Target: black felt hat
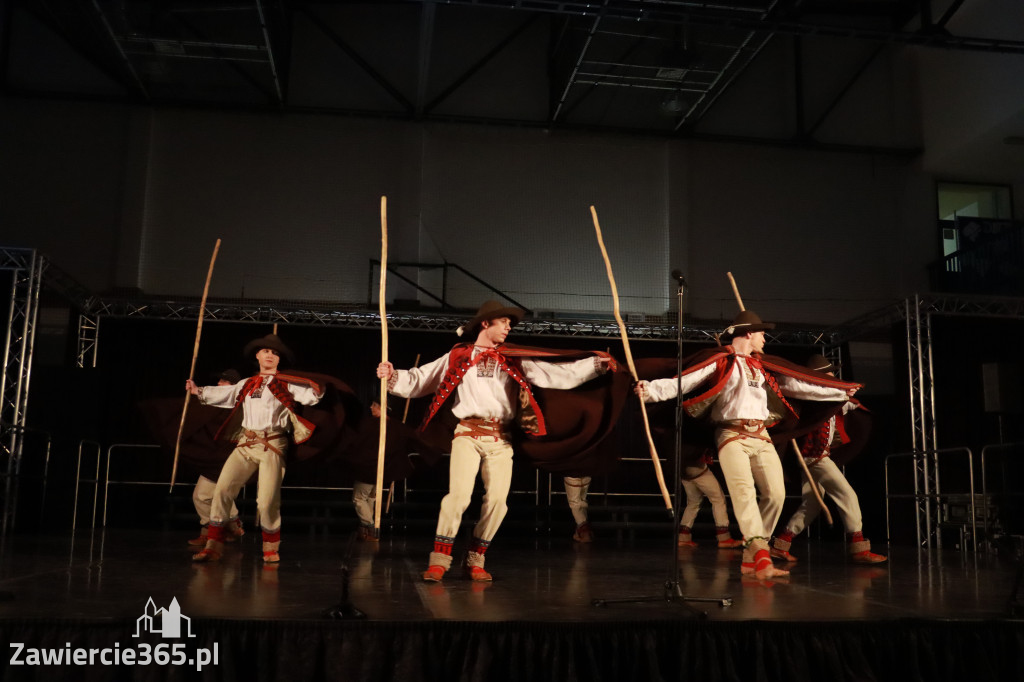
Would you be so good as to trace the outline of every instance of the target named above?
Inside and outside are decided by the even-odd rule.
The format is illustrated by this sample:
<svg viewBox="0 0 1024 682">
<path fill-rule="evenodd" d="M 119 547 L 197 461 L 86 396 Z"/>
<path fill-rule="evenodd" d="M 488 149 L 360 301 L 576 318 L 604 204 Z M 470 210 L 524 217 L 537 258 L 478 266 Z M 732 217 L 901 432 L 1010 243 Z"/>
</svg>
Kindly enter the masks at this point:
<svg viewBox="0 0 1024 682">
<path fill-rule="evenodd" d="M 244 347 L 243 354 L 246 357 L 254 357 L 259 350 L 266 348 L 276 351 L 281 358 L 287 360 L 288 363 L 294 363 L 295 357 L 291 350 L 286 346 L 276 334 L 270 334 L 250 342 Z"/>
<path fill-rule="evenodd" d="M 508 307 L 497 301 L 489 300 L 482 304 L 473 318 L 458 328 L 457 333 L 461 336 L 467 335 L 471 336 L 479 332 L 482 322 L 504 317 L 508 317 L 513 325 L 517 324 L 525 315 L 525 311 L 517 307 Z"/>
<path fill-rule="evenodd" d="M 819 354 L 814 354 L 809 357 L 805 363 L 805 366 L 813 370 L 821 372 L 836 372 L 840 368 L 841 364 L 832 362 L 826 357 Z"/>
<path fill-rule="evenodd" d="M 775 324 L 762 322 L 758 315 L 752 311 L 748 310 L 743 310 L 734 319 L 731 325 L 724 330 L 724 334 L 729 335 L 741 335 L 752 332 L 769 330 L 774 329 Z"/>
</svg>

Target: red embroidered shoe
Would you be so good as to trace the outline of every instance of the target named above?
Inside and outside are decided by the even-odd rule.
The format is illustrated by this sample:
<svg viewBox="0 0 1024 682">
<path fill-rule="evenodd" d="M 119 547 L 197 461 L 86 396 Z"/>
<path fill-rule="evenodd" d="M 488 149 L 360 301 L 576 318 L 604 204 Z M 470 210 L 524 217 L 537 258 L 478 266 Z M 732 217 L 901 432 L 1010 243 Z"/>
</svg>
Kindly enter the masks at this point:
<svg viewBox="0 0 1024 682">
<path fill-rule="evenodd" d="M 780 569 L 774 567 L 768 550 L 760 550 L 755 554 L 754 567 L 754 573 L 758 580 L 763 580 L 771 578 L 789 575 L 788 571 Z"/>
<path fill-rule="evenodd" d="M 187 545 L 194 547 L 205 547 L 208 539 L 208 527 L 204 525 L 201 528 L 200 534 L 196 537 L 188 540 Z"/>
<path fill-rule="evenodd" d="M 263 551 L 263 562 L 266 564 L 276 564 L 280 562 L 280 557 L 278 551 Z"/>
<path fill-rule="evenodd" d="M 869 550 L 865 550 L 850 555 L 851 561 L 855 563 L 868 564 L 882 563 L 887 561 L 887 557 L 874 553 Z"/>
<path fill-rule="evenodd" d="M 465 566 L 466 577 L 475 582 L 489 582 L 493 580 L 492 575 L 479 566 Z"/>
<path fill-rule="evenodd" d="M 246 534 L 242 526 L 241 518 L 236 518 L 228 522 L 226 529 L 226 535 L 225 540 L 228 542 L 234 542 Z"/>
<path fill-rule="evenodd" d="M 445 574 L 446 570 L 445 568 L 439 565 L 430 565 L 426 571 L 422 575 L 422 580 L 429 582 L 440 582 Z"/>
<path fill-rule="evenodd" d="M 590 524 L 587 522 L 582 523 L 575 530 L 572 537 L 573 540 L 580 543 L 589 543 L 593 542 L 593 533 Z"/>
<path fill-rule="evenodd" d="M 781 559 L 791 563 L 794 563 L 798 561 L 797 557 L 796 557 L 789 552 L 785 550 L 772 547 L 770 550 L 770 556 Z"/>
<path fill-rule="evenodd" d="M 221 552 L 210 548 L 206 548 L 191 557 L 194 563 L 207 563 L 219 561 L 221 558 Z"/>
</svg>

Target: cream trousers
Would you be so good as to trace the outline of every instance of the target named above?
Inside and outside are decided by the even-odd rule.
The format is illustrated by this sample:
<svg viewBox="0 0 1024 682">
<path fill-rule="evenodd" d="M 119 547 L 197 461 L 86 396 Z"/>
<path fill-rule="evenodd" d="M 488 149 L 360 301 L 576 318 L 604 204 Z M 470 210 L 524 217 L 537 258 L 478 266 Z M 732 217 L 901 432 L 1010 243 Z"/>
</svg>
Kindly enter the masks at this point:
<svg viewBox="0 0 1024 682">
<path fill-rule="evenodd" d="M 442 499 L 436 534 L 438 536 L 453 538 L 457 535 L 463 513 L 470 503 L 478 471 L 481 476 L 485 492 L 482 503 L 479 520 L 474 530 L 474 536 L 488 542 L 494 537 L 507 512 L 507 497 L 511 487 L 513 448 L 507 441 L 498 437 L 484 436 L 473 437 L 461 435 L 470 429 L 460 424 L 455 431 L 450 459 L 449 493 Z"/>
</svg>

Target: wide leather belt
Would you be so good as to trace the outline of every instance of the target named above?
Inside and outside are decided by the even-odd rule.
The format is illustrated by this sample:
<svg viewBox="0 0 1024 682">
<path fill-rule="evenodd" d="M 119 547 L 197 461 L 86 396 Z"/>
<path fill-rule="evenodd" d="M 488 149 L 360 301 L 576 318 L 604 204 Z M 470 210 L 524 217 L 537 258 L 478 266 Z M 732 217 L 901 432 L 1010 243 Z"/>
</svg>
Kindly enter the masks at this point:
<svg viewBox="0 0 1024 682">
<path fill-rule="evenodd" d="M 263 445 L 264 451 L 272 451 L 279 456 L 283 456 L 285 448 L 280 448 L 271 444 L 271 441 L 282 440 L 287 440 L 287 434 L 282 431 L 275 431 L 271 430 L 261 431 L 254 431 L 246 429 L 242 432 L 244 440 L 240 440 L 238 447 L 252 447 Z"/>
<path fill-rule="evenodd" d="M 715 425 L 719 428 L 726 428 L 730 429 L 743 428 L 744 430 L 753 431 L 764 429 L 764 421 L 757 419 L 739 419 L 737 420 L 730 420 L 719 422 Z"/>
<path fill-rule="evenodd" d="M 459 421 L 459 426 L 466 429 L 456 434 L 456 436 L 467 436 L 475 438 L 484 437 L 491 437 L 504 440 L 506 436 L 505 426 L 499 419 L 466 418 Z"/>
</svg>

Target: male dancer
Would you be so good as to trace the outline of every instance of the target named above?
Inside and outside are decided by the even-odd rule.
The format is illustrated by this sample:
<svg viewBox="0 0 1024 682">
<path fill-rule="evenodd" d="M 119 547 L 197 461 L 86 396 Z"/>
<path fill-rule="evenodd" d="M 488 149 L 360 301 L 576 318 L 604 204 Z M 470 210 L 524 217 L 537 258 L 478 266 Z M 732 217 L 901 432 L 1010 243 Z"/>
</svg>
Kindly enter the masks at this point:
<svg viewBox="0 0 1024 682">
<path fill-rule="evenodd" d="M 290 362 L 295 357 L 276 335 L 272 334 L 248 343 L 242 354 L 255 358 L 259 368 L 258 374 L 232 386 L 199 387 L 189 378 L 185 387 L 204 404 L 232 409 L 232 413 L 241 406 L 243 414 L 240 430 L 231 437 L 237 444 L 225 463 L 217 482 L 212 505 L 206 547 L 192 558 L 196 562 L 218 561 L 221 557 L 226 530 L 225 524 L 230 517 L 230 510 L 240 489 L 258 468 L 257 504 L 263 535 L 263 561 L 268 564 L 280 562 L 280 494 L 290 431 L 296 443 L 305 442 L 312 434 L 315 425 L 296 414 L 296 404 L 315 405 L 323 395 L 323 389 L 312 380 L 277 373 L 282 355 Z"/>
<path fill-rule="evenodd" d="M 865 539 L 862 533 L 863 523 L 858 497 L 838 466 L 830 458 L 832 448 L 851 442 L 845 428 L 845 414 L 862 407 L 857 400 L 850 400 L 842 407 L 842 413 L 832 417 L 817 430 L 806 435 L 800 440 L 800 449 L 810 475 L 822 496 L 827 493 L 834 501 L 844 524 L 850 558 L 853 562 L 866 564 L 881 563 L 887 560 L 885 556 L 871 552 L 870 541 Z M 797 559 L 789 552 L 793 538 L 801 533 L 819 514 L 821 509 L 812 491 L 811 482 L 805 480 L 802 489 L 802 502 L 787 524 L 785 530 L 772 540 L 771 555 L 794 563 Z M 833 376 L 836 368 L 828 359 L 820 355 L 812 355 L 807 362 L 807 367 Z"/>
<path fill-rule="evenodd" d="M 441 358 L 412 370 L 395 370 L 390 361 L 378 364 L 377 377 L 387 379 L 389 392 L 402 397 L 419 397 L 435 393 L 424 422 L 424 428 L 445 404 L 459 420 L 451 447 L 449 492 L 442 501 L 434 544 L 423 580 L 439 582 L 452 565 L 452 548 L 463 514 L 470 501 L 478 470 L 484 483 L 485 493 L 471 548 L 465 560 L 466 574 L 474 581 L 491 581 L 493 576 L 484 570 L 485 554 L 507 511 L 506 501 L 511 482 L 513 449 L 509 439 L 509 426 L 515 417 L 524 431 L 541 436 L 546 432 L 543 415 L 530 386 L 565 389 L 576 387 L 606 371 L 611 358 L 597 352 L 576 361 L 554 362 L 533 359 L 539 357 L 556 357 L 567 353 L 509 346 L 504 343 L 512 326 L 523 318 L 524 310 L 488 300 L 458 332 L 474 342 L 459 344 Z"/>
<path fill-rule="evenodd" d="M 709 416 L 714 426 L 720 464 L 732 499 L 734 513 L 744 539 L 741 573 L 763 579 L 789 574 L 772 565 L 768 543 L 780 515 L 785 494 L 782 465 L 766 429 L 786 417 L 797 417 L 786 397 L 844 403 L 860 386 L 839 381 L 772 356 L 764 356 L 765 330 L 774 329 L 774 323 L 765 323 L 752 311 L 746 310 L 739 313 L 723 334 L 732 337 L 731 345 L 700 352 L 689 358 L 680 377 L 638 382 L 636 392 L 646 403 L 674 399 L 680 391 L 685 394 L 703 385 L 707 387 L 697 395 L 684 400 L 683 405 L 691 417 Z M 758 490 L 761 494 L 760 507 L 757 501 Z"/>
</svg>

